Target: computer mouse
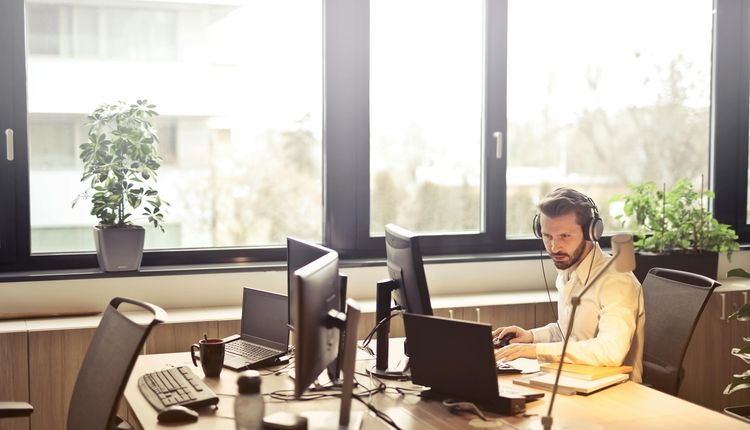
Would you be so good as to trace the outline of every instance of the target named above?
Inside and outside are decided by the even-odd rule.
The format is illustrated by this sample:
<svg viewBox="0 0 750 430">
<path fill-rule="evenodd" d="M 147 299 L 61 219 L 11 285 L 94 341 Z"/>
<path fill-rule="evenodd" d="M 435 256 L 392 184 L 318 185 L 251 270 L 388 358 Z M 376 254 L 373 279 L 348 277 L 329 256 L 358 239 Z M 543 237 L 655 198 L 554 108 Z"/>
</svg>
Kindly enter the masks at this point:
<svg viewBox="0 0 750 430">
<path fill-rule="evenodd" d="M 493 345 L 495 349 L 498 349 L 507 346 L 510 342 L 510 340 L 514 338 L 516 334 L 512 333 L 507 334 L 501 338 L 497 337 L 498 338 L 493 338 Z"/>
<path fill-rule="evenodd" d="M 171 405 L 158 412 L 157 418 L 160 423 L 194 422 L 198 420 L 198 413 L 181 405 Z"/>
</svg>

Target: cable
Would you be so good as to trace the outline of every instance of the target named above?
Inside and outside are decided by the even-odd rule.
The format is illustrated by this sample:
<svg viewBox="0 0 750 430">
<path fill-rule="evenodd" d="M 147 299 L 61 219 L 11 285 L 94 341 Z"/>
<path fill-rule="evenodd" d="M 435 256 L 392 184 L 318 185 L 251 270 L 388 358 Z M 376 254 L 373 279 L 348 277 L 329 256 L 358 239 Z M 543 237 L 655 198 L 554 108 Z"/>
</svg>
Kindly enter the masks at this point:
<svg viewBox="0 0 750 430">
<path fill-rule="evenodd" d="M 390 309 L 390 313 L 388 317 L 384 318 L 377 322 L 373 328 L 364 339 L 361 346 L 359 348 L 368 352 L 372 355 L 374 355 L 371 349 L 367 348 L 378 328 L 379 328 L 385 323 L 389 321 L 395 316 L 400 314 L 400 312 L 396 312 L 402 310 L 402 306 L 398 305 Z"/>
<path fill-rule="evenodd" d="M 552 311 L 554 318 L 554 320 L 562 336 L 563 332 L 559 323 L 559 319 L 555 307 L 552 302 L 551 295 L 547 280 L 546 275 L 543 259 L 543 252 L 545 249 L 543 241 L 542 243 L 542 249 L 540 249 L 540 262 L 542 270 L 545 287 L 548 295 L 548 302 Z"/>
</svg>

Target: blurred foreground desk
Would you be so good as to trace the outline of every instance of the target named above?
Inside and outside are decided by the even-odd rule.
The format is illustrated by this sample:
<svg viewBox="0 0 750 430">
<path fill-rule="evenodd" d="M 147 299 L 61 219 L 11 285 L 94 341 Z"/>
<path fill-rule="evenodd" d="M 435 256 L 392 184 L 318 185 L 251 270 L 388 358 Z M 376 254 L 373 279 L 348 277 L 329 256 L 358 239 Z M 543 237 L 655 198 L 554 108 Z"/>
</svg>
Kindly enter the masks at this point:
<svg viewBox="0 0 750 430">
<path fill-rule="evenodd" d="M 595 423 L 606 429 L 662 429 L 667 428 L 684 429 L 749 429 L 747 424 L 732 418 L 632 382 L 628 382 L 588 396 L 557 396 L 553 413 L 556 428 L 568 423 L 569 428 L 586 428 L 579 423 Z M 235 429 L 233 418 L 233 402 L 237 389 L 235 372 L 224 369 L 220 378 L 208 378 L 204 379 L 220 398 L 217 410 L 203 410 L 198 422 L 181 425 L 159 425 L 156 418 L 157 413 L 137 389 L 137 378 L 144 373 L 172 366 L 189 365 L 199 377 L 203 375 L 200 367 L 193 367 L 188 352 L 140 356 L 125 391 L 125 398 L 128 408 L 128 419 L 136 428 L 146 429 L 182 428 L 189 429 Z M 413 395 L 400 395 L 389 389 L 389 393 L 373 395 L 371 401 L 379 409 L 387 414 L 403 429 L 470 429 L 483 428 L 511 430 L 522 429 L 547 411 L 549 396 L 527 405 L 529 417 L 503 417 L 487 413 L 490 422 L 483 422 L 472 414 L 453 415 L 440 402 L 423 400 Z M 295 401 L 283 402 L 272 400 L 266 396 L 266 415 L 278 411 L 300 412 L 310 410 L 338 411 L 340 400 L 330 399 L 300 402 Z M 263 376 L 262 393 L 293 388 L 293 381 L 284 374 Z M 363 422 L 363 429 L 384 429 L 391 428 L 368 411 Z M 374 360 L 358 360 L 357 370 L 361 372 Z M 387 386 L 412 387 L 411 383 L 386 381 Z M 366 411 L 364 404 L 355 400 L 352 404 L 353 410 Z M 504 384 L 512 385 L 512 376 L 502 376 L 498 379 Z M 369 376 L 356 375 L 360 383 L 370 385 Z"/>
</svg>

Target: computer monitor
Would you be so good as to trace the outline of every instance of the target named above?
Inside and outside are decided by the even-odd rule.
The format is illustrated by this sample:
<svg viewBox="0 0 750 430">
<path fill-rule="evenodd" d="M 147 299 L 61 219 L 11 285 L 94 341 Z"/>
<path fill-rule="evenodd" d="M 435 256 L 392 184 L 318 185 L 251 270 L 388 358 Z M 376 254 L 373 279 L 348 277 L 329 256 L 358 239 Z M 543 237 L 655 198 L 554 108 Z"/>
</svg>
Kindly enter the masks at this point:
<svg viewBox="0 0 750 430">
<path fill-rule="evenodd" d="M 393 224 L 387 224 L 385 228 L 386 253 L 387 257 L 386 261 L 390 278 L 399 285 L 393 293 L 393 298 L 396 304 L 401 306 L 404 312 L 416 314 L 433 315 L 418 236 L 410 231 Z"/>
<path fill-rule="evenodd" d="M 358 305 L 352 300 L 347 300 L 346 313 L 341 312 L 338 300 L 339 284 L 339 264 L 338 255 L 335 251 L 331 252 L 293 272 L 291 297 L 292 309 L 291 319 L 296 331 L 294 339 L 295 351 L 295 396 L 299 399 L 325 368 L 338 359 L 339 352 L 340 332 L 344 330 L 349 333 L 356 333 L 360 313 Z M 356 336 L 346 336 L 345 341 L 346 345 L 341 349 L 343 357 L 343 378 L 341 404 L 337 421 L 335 413 L 308 412 L 301 414 L 308 418 L 308 428 L 349 428 L 358 429 L 361 425 L 363 413 L 350 414 L 354 375 L 354 366 L 356 351 Z"/>
<path fill-rule="evenodd" d="M 380 324 L 377 330 L 377 353 L 375 366 L 369 369 L 370 373 L 383 378 L 396 379 L 409 379 L 407 357 L 403 357 L 399 364 L 393 367 L 389 367 L 389 319 L 392 311 L 391 302 L 401 307 L 402 312 L 431 316 L 433 313 L 423 263 L 420 245 L 418 236 L 410 231 L 392 224 L 385 225 L 386 263 L 390 279 L 378 282 L 376 294 L 376 324 Z M 404 352 L 409 352 L 405 345 Z"/>
<path fill-rule="evenodd" d="M 320 245 L 300 239 L 292 237 L 287 237 L 287 263 L 289 307 L 288 318 L 288 322 L 289 328 L 294 329 L 291 318 L 292 312 L 292 285 L 295 272 L 310 263 L 330 253 L 335 251 Z M 345 310 L 347 279 L 345 275 L 339 273 L 339 285 L 337 294 L 339 306 L 337 309 L 341 311 Z M 329 377 L 334 384 L 340 384 L 340 374 L 343 366 L 342 357 L 339 350 L 339 359 L 333 362 L 328 368 Z M 340 334 L 339 345 L 344 342 L 345 331 L 341 330 Z"/>
<path fill-rule="evenodd" d="M 333 251 L 333 250 L 311 242 L 291 237 L 287 237 L 287 264 L 288 286 L 287 294 L 291 299 L 292 295 L 292 284 L 295 271 L 325 255 Z M 288 322 L 292 329 L 291 312 L 291 300 L 289 300 L 289 309 Z"/>
</svg>

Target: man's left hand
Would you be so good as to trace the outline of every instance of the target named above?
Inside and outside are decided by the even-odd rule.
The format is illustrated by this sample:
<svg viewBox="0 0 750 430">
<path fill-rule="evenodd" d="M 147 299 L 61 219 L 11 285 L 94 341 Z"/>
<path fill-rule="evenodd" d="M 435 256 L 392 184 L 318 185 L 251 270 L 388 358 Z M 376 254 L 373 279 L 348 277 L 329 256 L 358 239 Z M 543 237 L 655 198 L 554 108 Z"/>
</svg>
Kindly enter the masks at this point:
<svg viewBox="0 0 750 430">
<path fill-rule="evenodd" d="M 512 343 L 504 347 L 495 351 L 495 357 L 496 361 L 502 359 L 509 361 L 518 358 L 529 358 L 534 359 L 537 357 L 536 352 L 536 344 L 520 343 Z"/>
</svg>

